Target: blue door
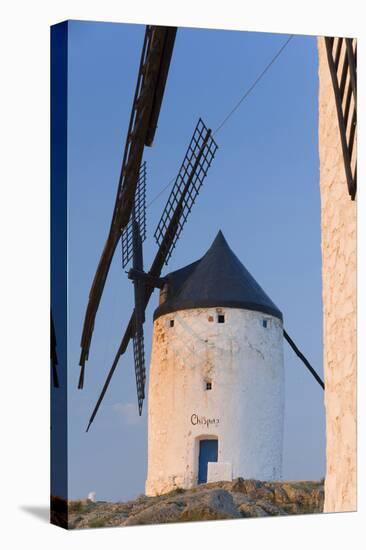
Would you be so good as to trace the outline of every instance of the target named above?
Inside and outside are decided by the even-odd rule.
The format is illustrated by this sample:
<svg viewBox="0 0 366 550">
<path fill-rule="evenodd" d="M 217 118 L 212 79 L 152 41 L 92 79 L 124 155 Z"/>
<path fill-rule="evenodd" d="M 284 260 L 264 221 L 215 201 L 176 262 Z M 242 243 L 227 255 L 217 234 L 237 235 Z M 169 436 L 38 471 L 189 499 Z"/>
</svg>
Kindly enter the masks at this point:
<svg viewBox="0 0 366 550">
<path fill-rule="evenodd" d="M 199 453 L 199 463 L 198 482 L 199 484 L 207 482 L 207 476 L 208 462 L 217 462 L 218 454 L 218 440 L 212 439 L 206 440 L 200 440 Z"/>
</svg>

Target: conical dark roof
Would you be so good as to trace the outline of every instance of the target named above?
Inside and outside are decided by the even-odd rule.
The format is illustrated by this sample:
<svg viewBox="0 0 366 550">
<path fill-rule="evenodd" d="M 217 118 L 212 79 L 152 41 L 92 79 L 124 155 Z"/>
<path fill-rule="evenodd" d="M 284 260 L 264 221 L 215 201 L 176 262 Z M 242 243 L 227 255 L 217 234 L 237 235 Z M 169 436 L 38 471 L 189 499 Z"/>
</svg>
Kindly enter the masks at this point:
<svg viewBox="0 0 366 550">
<path fill-rule="evenodd" d="M 155 310 L 154 319 L 171 312 L 187 309 L 213 307 L 224 307 L 237 308 L 258 311 L 283 319 L 282 313 L 267 295 L 235 255 L 228 245 L 221 231 L 219 232 L 207 253 L 199 260 L 185 267 L 166 276 L 167 282 L 167 294 L 166 301 Z"/>
</svg>

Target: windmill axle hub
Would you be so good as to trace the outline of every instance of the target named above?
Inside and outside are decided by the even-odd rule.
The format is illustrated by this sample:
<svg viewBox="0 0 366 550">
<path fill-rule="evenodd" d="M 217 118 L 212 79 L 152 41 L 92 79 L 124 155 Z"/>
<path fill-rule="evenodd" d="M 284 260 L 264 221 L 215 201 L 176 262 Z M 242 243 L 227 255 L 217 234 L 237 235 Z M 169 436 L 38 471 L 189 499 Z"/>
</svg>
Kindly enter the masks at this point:
<svg viewBox="0 0 366 550">
<path fill-rule="evenodd" d="M 128 278 L 132 280 L 138 280 L 143 281 L 146 285 L 151 287 L 156 288 L 162 289 L 166 281 L 164 278 L 155 277 L 135 268 L 131 268 L 128 272 Z"/>
</svg>

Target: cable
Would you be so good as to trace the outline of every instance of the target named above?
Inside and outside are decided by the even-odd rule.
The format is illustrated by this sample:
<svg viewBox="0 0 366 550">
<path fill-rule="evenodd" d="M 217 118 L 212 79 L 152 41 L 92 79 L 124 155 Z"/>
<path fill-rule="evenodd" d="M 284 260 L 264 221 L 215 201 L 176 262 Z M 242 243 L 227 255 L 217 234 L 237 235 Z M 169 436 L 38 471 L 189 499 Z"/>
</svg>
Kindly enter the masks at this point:
<svg viewBox="0 0 366 550">
<path fill-rule="evenodd" d="M 263 77 L 278 58 L 292 39 L 294 38 L 294 35 L 289 35 L 288 39 L 285 42 L 278 51 L 272 58 L 262 71 L 231 110 L 226 116 L 220 124 L 215 130 L 212 135 L 215 136 L 237 110 L 245 99 L 247 98 Z M 174 176 L 148 204 L 147 207 L 148 208 L 170 187 L 176 178 Z"/>
<path fill-rule="evenodd" d="M 234 114 L 241 104 L 249 95 L 253 90 L 269 69 L 275 62 L 289 43 L 293 39 L 294 35 L 290 35 L 286 41 L 267 65 L 244 94 L 237 103 L 220 124 L 213 133 L 215 136 L 221 129 L 230 117 Z"/>
<path fill-rule="evenodd" d="M 176 176 L 174 176 L 159 192 L 147 205 L 146 208 L 149 208 L 172 184 L 176 179 Z"/>
</svg>

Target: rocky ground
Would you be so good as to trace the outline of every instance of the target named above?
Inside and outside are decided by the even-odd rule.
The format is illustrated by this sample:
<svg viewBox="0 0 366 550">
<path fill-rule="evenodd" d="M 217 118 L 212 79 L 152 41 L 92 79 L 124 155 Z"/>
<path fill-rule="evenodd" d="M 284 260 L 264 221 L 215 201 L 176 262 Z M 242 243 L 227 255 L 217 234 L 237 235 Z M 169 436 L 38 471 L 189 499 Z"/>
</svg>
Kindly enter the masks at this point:
<svg viewBox="0 0 366 550">
<path fill-rule="evenodd" d="M 316 513 L 322 512 L 324 496 L 323 482 L 309 481 L 283 482 L 263 482 L 239 478 L 231 482 L 220 482 L 201 485 L 189 490 L 178 489 L 167 494 L 155 497 L 141 496 L 132 501 L 115 503 L 99 501 L 77 500 L 66 502 L 56 498 L 52 502 L 52 522 L 72 529 L 152 524 L 225 519 Z"/>
</svg>

